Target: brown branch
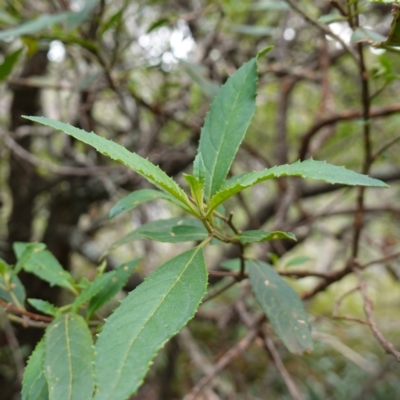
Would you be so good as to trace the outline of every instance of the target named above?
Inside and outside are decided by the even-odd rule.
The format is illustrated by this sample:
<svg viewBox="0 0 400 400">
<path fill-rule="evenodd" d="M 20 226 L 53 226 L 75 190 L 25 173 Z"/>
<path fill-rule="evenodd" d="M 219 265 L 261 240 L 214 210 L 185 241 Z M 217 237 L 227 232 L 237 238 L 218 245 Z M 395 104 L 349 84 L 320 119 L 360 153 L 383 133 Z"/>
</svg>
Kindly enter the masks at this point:
<svg viewBox="0 0 400 400">
<path fill-rule="evenodd" d="M 12 304 L 1 299 L 0 300 L 0 305 L 5 309 L 3 310 L 8 311 L 14 314 L 27 317 L 32 320 L 37 321 L 48 322 L 52 322 L 53 318 L 37 314 L 24 310 L 21 309 Z"/>
<path fill-rule="evenodd" d="M 299 159 L 303 160 L 307 157 L 308 149 L 311 140 L 323 127 L 336 124 L 342 121 L 355 119 L 359 118 L 363 116 L 363 110 L 351 110 L 349 111 L 345 111 L 339 114 L 334 114 L 327 118 L 321 120 L 314 123 L 314 125 L 301 135 L 302 139 L 301 146 L 299 153 Z M 400 112 L 400 104 L 396 103 L 385 107 L 376 108 L 372 108 L 370 111 L 369 118 L 376 118 L 383 117 Z"/>
<path fill-rule="evenodd" d="M 248 332 L 246 336 L 237 343 L 221 357 L 215 365 L 210 373 L 203 377 L 192 389 L 189 394 L 186 395 L 183 400 L 195 400 L 200 395 L 202 390 L 216 377 L 216 375 L 229 365 L 232 361 L 243 353 L 247 349 L 257 336 L 259 328 L 258 325 L 258 320 L 257 324 Z"/>
<path fill-rule="evenodd" d="M 315 26 L 323 32 L 331 37 L 340 43 L 343 48 L 351 55 L 356 62 L 358 62 L 357 54 L 355 53 L 354 49 L 350 47 L 347 43 L 345 43 L 341 37 L 333 33 L 329 27 L 317 19 L 311 16 L 304 12 L 295 0 L 286 0 L 292 8 L 305 18 L 310 23 Z"/>
<path fill-rule="evenodd" d="M 99 167 L 100 166 L 92 167 L 75 167 L 61 166 L 43 161 L 25 149 L 16 142 L 10 135 L 3 131 L 0 131 L 0 137 L 3 137 L 4 142 L 7 147 L 17 156 L 25 161 L 27 161 L 36 167 L 41 167 L 53 173 L 61 175 L 76 176 L 82 176 L 95 175 L 107 173 L 114 170 L 121 170 L 121 166 Z"/>
<path fill-rule="evenodd" d="M 388 149 L 393 145 L 400 140 L 400 135 L 396 136 L 396 137 L 389 141 L 385 144 L 378 150 L 377 149 L 376 153 L 371 156 L 371 162 L 375 161 L 382 153 Z"/>
<path fill-rule="evenodd" d="M 263 339 L 267 349 L 275 365 L 282 377 L 290 393 L 294 400 L 303 400 L 303 397 L 300 391 L 290 375 L 285 367 L 279 354 L 273 342 L 269 337 L 265 336 Z"/>
<path fill-rule="evenodd" d="M 372 152 L 371 129 L 371 122 L 370 118 L 371 110 L 371 104 L 369 84 L 369 72 L 366 66 L 364 54 L 364 48 L 362 43 L 357 43 L 357 50 L 359 58 L 359 71 L 361 90 L 360 98 L 362 107 L 363 127 L 362 131 L 363 135 L 364 155 L 362 170 L 363 175 L 368 173 L 372 164 Z M 354 217 L 354 226 L 352 246 L 352 257 L 357 258 L 359 251 L 359 245 L 361 234 L 363 227 L 364 216 L 365 194 L 366 188 L 361 186 L 358 190 L 358 196 L 356 201 L 357 205 L 357 210 Z M 356 29 L 359 25 L 359 17 L 357 11 L 359 1 L 355 0 L 353 5 L 355 10 L 355 16 L 354 20 Z M 349 17 L 349 24 L 350 22 L 350 15 Z"/>
<path fill-rule="evenodd" d="M 202 374 L 206 375 L 213 372 L 213 366 L 209 359 L 202 351 L 202 350 L 193 337 L 190 331 L 186 326 L 178 333 L 178 338 L 179 344 L 187 355 L 188 355 L 191 361 L 197 370 L 201 371 Z M 224 380 L 219 377 L 215 377 L 213 381 L 210 386 L 216 389 L 219 393 L 224 394 L 225 397 L 229 397 L 234 391 L 233 386 L 231 383 Z M 215 396 L 215 393 L 212 394 Z"/>
<path fill-rule="evenodd" d="M 203 299 L 203 303 L 217 296 L 222 293 L 226 290 L 232 286 L 236 283 L 237 283 L 237 279 L 233 279 L 235 280 L 230 280 L 228 281 L 222 286 L 213 291 L 209 292 Z"/>
<path fill-rule="evenodd" d="M 18 340 L 14 332 L 13 327 L 10 323 L 7 318 L 1 318 L 3 321 L 0 321 L 14 361 L 17 373 L 18 383 L 21 384 L 22 382 L 24 370 L 24 361 Z M 0 313 L 0 317 L 2 317 L 3 311 Z"/>
<path fill-rule="evenodd" d="M 397 252 L 390 255 L 362 264 L 359 263 L 357 259 L 349 260 L 345 266 L 345 267 L 340 270 L 327 274 L 326 278 L 319 283 L 311 290 L 303 293 L 301 296 L 302 300 L 308 299 L 314 296 L 320 292 L 325 290 L 329 286 L 334 283 L 341 280 L 344 277 L 353 272 L 353 268 L 357 268 L 361 270 L 365 269 L 370 266 L 374 264 L 382 263 L 391 259 L 398 258 L 400 257 L 400 252 Z"/>
<path fill-rule="evenodd" d="M 390 260 L 397 258 L 400 258 L 400 252 L 397 252 L 386 256 L 369 262 L 361 265 L 359 267 L 360 269 L 364 269 L 374 264 L 383 263 Z"/>
<path fill-rule="evenodd" d="M 292 269 L 286 270 L 281 270 L 277 269 L 275 270 L 279 275 L 284 276 L 302 278 L 311 276 L 328 279 L 331 277 L 331 273 L 317 272 L 319 271 L 297 270 Z M 232 277 L 238 280 L 241 276 L 240 273 L 227 271 L 209 271 L 209 276 L 222 277 Z M 243 277 L 247 279 L 248 275 L 245 271 Z"/>
<path fill-rule="evenodd" d="M 395 349 L 392 343 L 388 342 L 384 336 L 380 331 L 377 326 L 373 316 L 373 304 L 371 300 L 368 296 L 366 284 L 361 274 L 360 269 L 354 267 L 354 271 L 359 281 L 360 290 L 364 303 L 364 311 L 368 322 L 372 332 L 374 336 L 380 344 L 387 354 L 393 355 L 396 361 L 400 362 L 400 351 Z"/>
</svg>

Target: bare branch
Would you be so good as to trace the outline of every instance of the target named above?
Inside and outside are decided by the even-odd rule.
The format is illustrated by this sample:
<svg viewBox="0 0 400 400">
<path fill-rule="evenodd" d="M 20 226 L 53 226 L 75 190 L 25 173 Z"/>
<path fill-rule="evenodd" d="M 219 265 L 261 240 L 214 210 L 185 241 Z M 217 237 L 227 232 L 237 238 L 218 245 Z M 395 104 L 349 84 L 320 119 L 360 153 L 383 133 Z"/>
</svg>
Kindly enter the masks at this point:
<svg viewBox="0 0 400 400">
<path fill-rule="evenodd" d="M 360 290 L 364 303 L 364 311 L 368 322 L 372 332 L 374 336 L 386 352 L 387 353 L 393 355 L 396 361 L 400 362 L 400 351 L 396 350 L 393 344 L 386 340 L 384 336 L 378 328 L 373 316 L 373 304 L 371 300 L 368 296 L 366 284 L 361 274 L 360 269 L 354 267 L 354 271 L 359 281 Z"/>
</svg>

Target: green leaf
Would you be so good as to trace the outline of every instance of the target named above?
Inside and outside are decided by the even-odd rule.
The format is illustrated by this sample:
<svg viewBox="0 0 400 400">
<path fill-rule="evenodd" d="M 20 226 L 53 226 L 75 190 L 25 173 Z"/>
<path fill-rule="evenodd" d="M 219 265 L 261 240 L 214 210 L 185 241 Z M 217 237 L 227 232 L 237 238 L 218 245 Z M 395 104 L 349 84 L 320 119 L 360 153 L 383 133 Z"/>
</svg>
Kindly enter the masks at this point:
<svg viewBox="0 0 400 400">
<path fill-rule="evenodd" d="M 194 160 L 193 167 L 193 176 L 199 181 L 201 185 L 205 185 L 206 176 L 206 172 L 204 163 L 203 158 L 200 152 L 196 155 L 196 156 Z"/>
<path fill-rule="evenodd" d="M 110 29 L 110 28 L 115 27 L 119 24 L 121 19 L 123 15 L 123 10 L 121 9 L 112 15 L 102 26 L 100 30 L 100 36 L 104 36 L 102 35 Z"/>
<path fill-rule="evenodd" d="M 259 304 L 269 319 L 277 334 L 289 350 L 294 353 L 301 353 L 305 351 L 311 351 L 313 346 L 308 317 L 301 301 L 296 293 L 268 264 L 258 260 L 248 260 L 246 264 L 249 274 L 252 289 Z"/>
<path fill-rule="evenodd" d="M 140 229 L 140 235 L 149 239 L 161 242 L 172 243 L 178 243 L 190 241 L 201 241 L 207 238 L 208 234 L 207 230 L 205 228 L 200 221 L 187 219 L 188 224 L 177 225 L 167 228 L 163 230 L 156 230 L 148 231 L 144 229 Z"/>
<path fill-rule="evenodd" d="M 50 303 L 50 302 L 39 299 L 30 298 L 26 301 L 39 311 L 45 314 L 55 317 L 59 314 L 59 311 L 57 307 Z"/>
<path fill-rule="evenodd" d="M 6 56 L 3 62 L 0 66 L 0 82 L 6 79 L 10 73 L 11 73 L 21 54 L 23 49 L 19 49 Z"/>
<path fill-rule="evenodd" d="M 218 193 L 211 199 L 208 214 L 209 214 L 220 204 L 233 195 L 249 187 L 266 180 L 286 176 L 298 176 L 304 178 L 308 178 L 320 180 L 333 184 L 340 184 L 356 186 L 369 186 L 386 188 L 388 185 L 381 181 L 346 169 L 344 167 L 340 167 L 328 164 L 324 161 L 316 161 L 311 158 L 303 162 L 299 161 L 292 164 L 287 164 L 249 173 L 231 178 L 226 182 Z"/>
<path fill-rule="evenodd" d="M 37 33 L 51 26 L 61 22 L 65 21 L 69 13 L 59 13 L 61 14 L 50 15 L 44 14 L 37 18 L 24 23 L 16 27 L 0 32 L 0 40 L 7 39 L 24 35 L 29 35 Z"/>
<path fill-rule="evenodd" d="M 19 273 L 23 267 L 31 257 L 33 254 L 46 249 L 46 248 L 45 244 L 41 243 L 30 243 L 25 245 L 25 247 L 22 253 L 18 252 L 17 257 L 18 255 L 18 259 L 16 264 L 13 270 L 15 274 Z M 15 248 L 19 248 L 17 243 Z"/>
<path fill-rule="evenodd" d="M 123 287 L 126 283 L 140 260 L 138 257 L 126 263 L 124 263 L 112 271 L 106 273 L 95 280 L 92 284 L 92 288 L 88 287 L 86 294 L 81 293 L 86 302 L 85 296 L 88 297 L 88 294 L 92 295 L 97 289 L 97 280 L 101 280 L 102 285 L 99 291 L 94 294 L 89 303 L 87 311 L 87 319 L 90 319 L 93 314 L 116 295 Z"/>
<path fill-rule="evenodd" d="M 93 147 L 101 153 L 109 157 L 122 163 L 135 171 L 147 179 L 151 183 L 165 192 L 169 193 L 184 204 L 191 210 L 191 204 L 185 193 L 178 184 L 157 166 L 153 164 L 148 160 L 141 157 L 135 153 L 130 152 L 122 146 L 112 141 L 97 135 L 93 132 L 87 132 L 67 124 L 54 120 L 43 117 L 23 117 L 29 120 L 34 121 L 61 131 Z"/>
<path fill-rule="evenodd" d="M 48 400 L 49 398 L 48 387 L 44 372 L 44 363 L 45 343 L 43 338 L 35 348 L 29 359 L 25 369 L 22 384 L 22 400 Z"/>
<path fill-rule="evenodd" d="M 22 267 L 27 272 L 32 273 L 48 283 L 52 286 L 57 285 L 70 290 L 75 294 L 77 294 L 74 281 L 69 273 L 63 269 L 56 258 L 47 250 L 32 251 L 30 256 Z M 22 257 L 25 250 L 32 245 L 28 243 L 15 242 L 13 246 L 16 254 L 18 258 Z"/>
<path fill-rule="evenodd" d="M 181 202 L 177 202 L 176 198 L 167 193 L 161 192 L 157 190 L 151 189 L 141 189 L 143 190 L 138 190 L 131 193 L 116 203 L 110 211 L 109 216 L 110 219 L 124 212 L 131 210 L 135 208 L 141 204 L 157 199 L 164 199 L 176 204 L 183 208 L 187 208 Z"/>
<path fill-rule="evenodd" d="M 202 247 L 196 247 L 172 259 L 156 270 L 137 288 L 130 293 L 106 322 L 96 344 L 96 363 L 98 391 L 93 399 L 97 400 L 108 400 L 126 399 L 138 389 L 157 351 L 193 317 L 206 291 L 207 279 L 207 272 Z"/>
<path fill-rule="evenodd" d="M 289 232 L 283 232 L 277 231 L 269 232 L 261 230 L 249 230 L 237 235 L 236 236 L 242 244 L 247 244 L 251 243 L 269 241 L 273 240 L 284 239 L 297 240 L 294 234 Z"/>
<path fill-rule="evenodd" d="M 186 174 L 182 174 L 187 182 L 188 183 L 194 200 L 200 209 L 203 210 L 204 206 L 203 202 L 204 186 L 195 176 Z"/>
<path fill-rule="evenodd" d="M 76 298 L 72 305 L 71 310 L 73 312 L 77 312 L 80 306 L 86 302 L 90 300 L 102 290 L 106 286 L 111 283 L 112 285 L 112 278 L 115 274 L 114 275 L 112 271 L 99 276 L 92 282 L 90 282 Z"/>
<path fill-rule="evenodd" d="M 354 43 L 363 42 L 367 42 L 372 45 L 376 46 L 380 46 L 383 45 L 387 38 L 384 36 L 367 28 L 359 27 L 353 33 L 351 37 L 351 42 Z"/>
<path fill-rule="evenodd" d="M 49 400 L 74 400 L 91 399 L 94 391 L 94 379 L 93 368 L 94 354 L 92 338 L 88 327 L 83 318 L 76 314 L 68 313 L 57 318 L 50 324 L 46 330 L 45 337 L 45 374 L 48 382 L 49 390 Z"/>
<path fill-rule="evenodd" d="M 17 275 L 13 275 L 8 277 L 10 278 L 10 283 L 6 283 L 1 275 L 0 278 L 0 298 L 4 300 L 17 306 L 24 305 L 26 295 L 24 286 L 20 280 Z M 18 302 L 20 304 L 15 304 Z M 12 295 L 10 294 L 12 291 Z"/>
<path fill-rule="evenodd" d="M 180 226 L 184 225 L 195 226 L 200 228 L 203 226 L 201 222 L 197 220 L 191 218 L 181 217 L 176 217 L 174 218 L 154 221 L 144 224 L 124 237 L 112 244 L 108 251 L 109 252 L 114 250 L 119 247 L 123 245 L 131 242 L 135 240 L 139 240 L 147 238 L 157 240 L 156 237 L 165 237 L 166 233 L 172 238 L 170 234 L 175 226 Z"/>
<path fill-rule="evenodd" d="M 221 88 L 218 94 L 212 103 L 210 110 L 206 117 L 201 133 L 198 151 L 202 156 L 206 172 L 205 196 L 208 200 L 220 188 L 226 177 L 238 149 L 244 137 L 254 113 L 256 105 L 255 101 L 257 86 L 257 63 L 256 58 L 253 58 L 234 73 Z"/>
<path fill-rule="evenodd" d="M 3 275 L 11 270 L 12 267 L 5 262 L 1 257 L 0 260 L 0 276 Z"/>
</svg>

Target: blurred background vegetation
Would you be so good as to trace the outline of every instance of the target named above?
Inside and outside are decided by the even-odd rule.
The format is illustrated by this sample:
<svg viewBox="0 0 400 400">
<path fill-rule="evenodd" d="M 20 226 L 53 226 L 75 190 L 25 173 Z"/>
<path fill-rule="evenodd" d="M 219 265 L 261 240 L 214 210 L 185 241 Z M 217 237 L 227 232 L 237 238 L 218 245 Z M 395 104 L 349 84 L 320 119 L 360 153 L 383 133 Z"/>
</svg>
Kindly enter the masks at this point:
<svg viewBox="0 0 400 400">
<path fill-rule="evenodd" d="M 0 12 L 0 257 L 13 264 L 12 242 L 42 241 L 74 276 L 92 278 L 101 255 L 114 242 L 145 222 L 178 215 L 178 210 L 161 200 L 141 206 L 132 213 L 108 221 L 108 211 L 117 200 L 132 191 L 149 186 L 142 178 L 71 138 L 21 119 L 21 115 L 45 115 L 115 140 L 155 163 L 185 186 L 181 173 L 190 171 L 204 117 L 214 95 L 230 74 L 268 45 L 276 46 L 261 62 L 256 115 L 232 169 L 235 174 L 308 158 L 328 161 L 386 181 L 391 187 L 385 190 L 348 188 L 294 179 L 281 179 L 249 189 L 228 204 L 240 228 L 293 231 L 299 242 L 277 241 L 255 245 L 254 253 L 288 274 L 288 280 L 303 298 L 312 323 L 315 350 L 299 357 L 289 354 L 267 323 L 263 328 L 270 342 L 266 343 L 256 336 L 243 343 L 250 331 L 246 320 L 261 313 L 244 280 L 204 303 L 194 320 L 161 351 L 135 399 L 189 399 L 195 385 L 208 374 L 214 377 L 200 392 L 196 399 L 396 399 L 400 394 L 399 366 L 372 334 L 364 309 L 365 305 L 373 304 L 373 318 L 385 341 L 400 349 L 400 223 L 400 149 L 399 122 L 400 57 L 398 48 L 384 49 L 351 42 L 352 32 L 361 26 L 387 37 L 392 19 L 390 4 L 340 0 L 286 1 L 226 0 L 218 2 L 203 0 L 112 0 L 2 0 Z M 43 333 L 41 329 L 11 324 L 2 311 L 0 339 L 0 399 L 18 399 L 24 362 Z M 144 256 L 140 267 L 123 292 L 134 289 L 150 272 L 183 249 L 166 244 L 142 241 L 124 245 L 107 254 L 107 269 L 135 257 Z M 66 301 L 65 294 L 28 274 L 22 277 L 29 297 L 42 298 L 59 305 Z M 225 270 L 222 262 L 236 256 L 233 248 L 213 246 L 207 256 L 211 271 Z M 228 280 L 211 272 L 209 289 L 212 294 Z M 225 357 L 230 362 L 216 375 L 212 368 Z M 352 271 L 361 265 L 363 279 Z M 358 289 L 364 287 L 367 298 Z"/>
</svg>

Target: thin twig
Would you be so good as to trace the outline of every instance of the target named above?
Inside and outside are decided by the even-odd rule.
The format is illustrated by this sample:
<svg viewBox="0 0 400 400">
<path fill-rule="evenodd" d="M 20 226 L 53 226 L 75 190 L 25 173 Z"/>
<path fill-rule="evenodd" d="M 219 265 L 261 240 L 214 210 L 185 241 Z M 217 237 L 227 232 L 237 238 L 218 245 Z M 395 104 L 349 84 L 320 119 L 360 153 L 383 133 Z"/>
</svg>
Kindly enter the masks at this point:
<svg viewBox="0 0 400 400">
<path fill-rule="evenodd" d="M 332 273 L 327 273 L 315 271 L 290 269 L 288 270 L 281 270 L 277 269 L 276 271 L 279 275 L 284 276 L 301 278 L 310 277 L 316 277 L 328 279 L 331 277 Z M 241 277 L 246 278 L 248 277 L 248 273 L 244 272 L 243 276 L 239 272 L 221 271 L 209 271 L 209 276 L 222 277 L 232 277 L 236 279 L 240 279 Z"/>
<path fill-rule="evenodd" d="M 266 346 L 273 360 L 276 367 L 281 375 L 283 380 L 289 391 L 294 400 L 303 400 L 303 397 L 299 389 L 290 375 L 286 369 L 278 352 L 273 342 L 269 337 L 265 336 L 263 339 Z"/>
<path fill-rule="evenodd" d="M 340 320 L 343 320 L 351 322 L 357 322 L 363 324 L 369 325 L 370 324 L 366 321 L 362 320 L 358 318 L 339 315 L 338 316 L 339 310 L 339 309 L 344 299 L 351 294 L 359 290 L 360 286 L 358 285 L 357 287 L 353 288 L 346 292 L 336 301 L 335 306 L 333 312 L 332 318 Z"/>
<path fill-rule="evenodd" d="M 368 174 L 372 163 L 372 150 L 370 113 L 371 104 L 369 84 L 369 73 L 367 69 L 365 61 L 363 44 L 358 42 L 357 47 L 359 62 L 358 61 L 361 89 L 360 99 L 362 107 L 363 127 L 364 161 L 363 159 L 362 174 Z M 355 258 L 358 256 L 361 233 L 363 228 L 364 214 L 365 194 L 366 188 L 361 186 L 358 190 L 357 205 L 357 210 L 354 217 L 354 226 L 352 246 L 352 257 Z M 353 6 L 355 11 L 354 16 L 354 22 L 356 29 L 359 25 L 358 6 L 358 1 L 355 0 Z M 351 23 L 350 16 L 349 14 L 349 23 Z"/>
<path fill-rule="evenodd" d="M 387 354 L 393 355 L 396 361 L 400 362 L 400 351 L 396 350 L 392 343 L 388 342 L 384 336 L 380 331 L 377 326 L 373 316 L 373 304 L 371 300 L 368 296 L 366 284 L 361 274 L 360 269 L 354 267 L 354 271 L 359 281 L 360 290 L 364 303 L 364 311 L 368 322 L 372 332 L 374 336 L 380 344 Z"/>
<path fill-rule="evenodd" d="M 249 331 L 244 338 L 243 338 L 235 345 L 222 356 L 214 366 L 211 372 L 202 378 L 192 389 L 189 394 L 186 395 L 183 400 L 194 400 L 200 395 L 202 390 L 216 377 L 216 375 L 229 365 L 232 361 L 240 355 L 247 349 L 257 336 L 259 328 L 257 324 L 254 328 Z"/>
<path fill-rule="evenodd" d="M 228 281 L 223 285 L 215 290 L 208 293 L 204 298 L 202 302 L 204 303 L 205 302 L 217 296 L 222 293 L 226 290 L 232 286 L 236 283 L 237 283 L 237 279 L 233 279 Z"/>
<path fill-rule="evenodd" d="M 205 375 L 212 373 L 213 369 L 213 365 L 208 358 L 204 353 L 193 337 L 189 329 L 185 326 L 178 335 L 178 339 L 180 347 L 187 353 L 191 361 L 198 371 Z M 218 390 L 222 394 L 229 397 L 235 391 L 231 383 L 216 376 L 210 386 Z"/>
<path fill-rule="evenodd" d="M 11 136 L 7 134 L 3 131 L 0 131 L 0 137 L 3 137 L 4 142 L 7 147 L 16 155 L 20 158 L 24 160 L 37 167 L 41 167 L 53 173 L 61 175 L 76 176 L 85 176 L 102 174 L 117 170 L 121 170 L 121 166 L 113 167 L 114 166 L 106 167 L 78 167 L 58 166 L 54 164 L 43 161 L 26 150 L 17 143 Z"/>
<path fill-rule="evenodd" d="M 394 253 L 378 259 L 376 259 L 367 263 L 359 265 L 360 270 L 361 269 L 364 269 L 374 264 L 384 263 L 385 262 L 396 258 L 400 258 L 400 252 L 395 252 L 397 253 Z"/>
<path fill-rule="evenodd" d="M 359 118 L 363 116 L 363 110 L 350 110 L 348 111 L 344 111 L 338 114 L 334 114 L 326 118 L 316 122 L 315 124 L 304 133 L 300 135 L 302 139 L 301 147 L 299 153 L 299 158 L 303 160 L 307 155 L 309 144 L 311 140 L 323 127 L 336 124 L 342 121 L 355 119 Z M 400 112 L 400 104 L 398 103 L 384 107 L 376 108 L 371 108 L 369 118 L 374 118 L 383 117 Z"/>
<path fill-rule="evenodd" d="M 44 329 L 49 325 L 49 323 L 40 321 L 35 321 L 25 316 L 22 317 L 22 318 L 12 314 L 7 314 L 7 318 L 11 321 L 20 325 L 24 327 L 24 328 L 29 327 Z"/>
<path fill-rule="evenodd" d="M 24 371 L 24 362 L 19 343 L 17 338 L 14 332 L 13 327 L 5 316 L 5 312 L 3 310 L 0 314 L 1 321 L 4 333 L 14 360 L 15 365 L 17 373 L 18 383 L 21 385 Z"/>
<path fill-rule="evenodd" d="M 1 299 L 0 300 L 0 304 L 4 309 L 5 310 L 17 315 L 25 316 L 35 321 L 49 322 L 53 322 L 53 318 L 37 314 L 24 310 L 21 309 L 12 304 Z"/>
<path fill-rule="evenodd" d="M 356 53 L 353 48 L 352 48 L 346 43 L 345 43 L 341 37 L 333 33 L 329 27 L 317 19 L 309 15 L 303 10 L 301 8 L 295 0 L 286 0 L 291 6 L 295 10 L 300 14 L 308 21 L 313 25 L 320 29 L 320 30 L 334 39 L 339 42 L 342 46 L 352 57 L 358 64 L 358 58 Z"/>
<path fill-rule="evenodd" d="M 377 149 L 376 153 L 371 156 L 371 162 L 375 161 L 377 158 L 389 148 L 393 145 L 400 140 L 400 135 L 398 135 L 398 136 L 389 141 L 385 144 L 378 150 Z"/>
</svg>

